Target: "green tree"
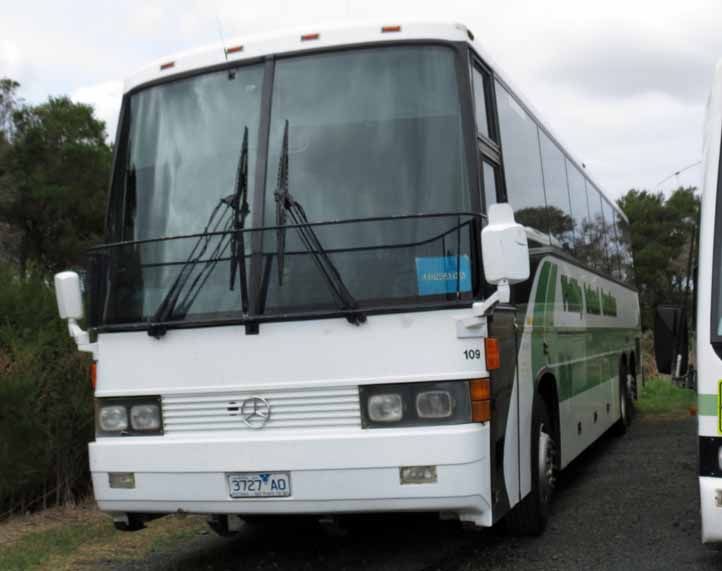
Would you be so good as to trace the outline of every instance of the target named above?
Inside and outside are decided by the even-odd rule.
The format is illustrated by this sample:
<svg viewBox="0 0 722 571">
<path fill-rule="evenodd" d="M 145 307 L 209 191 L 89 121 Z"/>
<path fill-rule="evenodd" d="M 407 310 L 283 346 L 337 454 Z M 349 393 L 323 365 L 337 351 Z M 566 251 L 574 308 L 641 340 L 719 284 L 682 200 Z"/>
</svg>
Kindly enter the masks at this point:
<svg viewBox="0 0 722 571">
<path fill-rule="evenodd" d="M 3 196 L 7 196 L 12 184 L 10 176 L 7 171 L 8 159 L 11 149 L 11 143 L 13 128 L 12 117 L 18 106 L 23 104 L 16 94 L 20 84 L 10 78 L 0 78 L 0 203 Z M 17 256 L 18 231 L 0 219 L 0 262 L 14 260 Z"/>
<path fill-rule="evenodd" d="M 82 262 L 82 252 L 102 236 L 106 193 L 111 163 L 111 150 L 106 141 L 105 124 L 94 117 L 92 107 L 72 102 L 68 97 L 59 97 L 37 106 L 25 106 L 14 110 L 12 120 L 13 133 L 11 146 L 4 159 L 6 184 L 0 196 L 0 220 L 16 229 L 19 234 L 20 242 L 18 255 L 21 275 L 25 275 L 29 263 L 36 265 L 42 272 L 51 273 L 68 267 L 79 266 Z"/>
<path fill-rule="evenodd" d="M 654 193 L 632 189 L 617 201 L 628 218 L 634 258 L 635 281 L 639 292 L 642 309 L 642 323 L 644 328 L 652 328 L 654 308 L 661 303 L 682 303 L 686 282 L 690 240 L 696 223 L 699 201 L 694 188 L 678 188 L 666 200 L 662 193 Z"/>
</svg>

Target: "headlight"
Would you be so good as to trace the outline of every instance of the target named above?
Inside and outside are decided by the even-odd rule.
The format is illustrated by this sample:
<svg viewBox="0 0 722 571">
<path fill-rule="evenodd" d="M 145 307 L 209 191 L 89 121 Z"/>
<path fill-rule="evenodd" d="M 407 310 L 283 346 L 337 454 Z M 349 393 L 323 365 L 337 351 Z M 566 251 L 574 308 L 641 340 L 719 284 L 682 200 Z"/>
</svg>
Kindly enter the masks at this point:
<svg viewBox="0 0 722 571">
<path fill-rule="evenodd" d="M 419 418 L 430 419 L 442 419 L 451 417 L 453 413 L 454 403 L 453 397 L 449 391 L 444 391 L 437 390 L 433 391 L 426 391 L 418 393 L 416 397 L 416 411 Z"/>
<path fill-rule="evenodd" d="M 125 398 L 117 397 L 96 399 L 96 432 L 98 436 L 117 436 L 155 435 L 162 434 L 163 428 L 161 404 L 160 397 L 133 397 Z"/>
<path fill-rule="evenodd" d="M 381 394 L 373 395 L 369 398 L 368 405 L 368 411 L 369 419 L 374 422 L 397 422 L 401 420 L 403 416 L 402 400 L 400 394 Z"/>
<path fill-rule="evenodd" d="M 363 386 L 359 387 L 363 428 L 390 428 L 408 426 L 459 424 L 472 422 L 469 381 L 445 381 L 439 382 L 411 383 Z"/>
<path fill-rule="evenodd" d="M 105 432 L 119 432 L 127 429 L 128 425 L 128 417 L 126 408 L 121 405 L 112 405 L 100 408 L 98 416 L 98 424 L 100 429 Z"/>
<path fill-rule="evenodd" d="M 136 405 L 131 407 L 130 411 L 131 425 L 134 430 L 147 431 L 158 430 L 161 425 L 160 409 L 158 405 L 154 404 L 144 404 L 140 405 Z"/>
</svg>

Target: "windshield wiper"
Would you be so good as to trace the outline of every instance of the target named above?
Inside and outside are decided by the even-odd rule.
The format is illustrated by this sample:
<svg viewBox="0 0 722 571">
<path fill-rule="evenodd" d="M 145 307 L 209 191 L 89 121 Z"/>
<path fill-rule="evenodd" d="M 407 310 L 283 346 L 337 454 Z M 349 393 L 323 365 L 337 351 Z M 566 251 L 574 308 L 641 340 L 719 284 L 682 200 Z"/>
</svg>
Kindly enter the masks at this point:
<svg viewBox="0 0 722 571">
<path fill-rule="evenodd" d="M 285 227 L 288 214 L 296 228 L 305 248 L 312 257 L 319 271 L 324 278 L 329 289 L 342 309 L 347 311 L 346 317 L 349 322 L 358 325 L 366 321 L 366 315 L 358 311 L 358 304 L 344 283 L 339 273 L 309 222 L 303 207 L 293 197 L 289 191 L 289 123 L 286 119 L 284 130 L 281 159 L 280 157 L 276 192 L 274 194 L 276 202 L 277 250 L 277 258 L 279 286 L 283 285 L 284 260 L 285 256 Z"/>
<path fill-rule="evenodd" d="M 204 230 L 200 235 L 178 275 L 156 310 L 148 329 L 148 334 L 158 339 L 165 334 L 167 329 L 165 323 L 171 319 L 184 317 L 205 285 L 216 266 L 230 246 L 232 253 L 230 263 L 230 290 L 234 289 L 236 270 L 240 273 L 241 300 L 243 313 L 247 314 L 248 302 L 247 278 L 245 263 L 245 245 L 243 230 L 249 210 L 247 198 L 248 188 L 248 129 L 245 127 L 238 167 L 234 194 L 221 198 L 211 213 Z M 219 239 L 208 258 L 202 261 L 214 237 Z M 202 263 L 201 269 L 191 282 L 191 278 L 197 265 Z M 233 216 L 228 220 L 224 220 L 227 209 L 231 209 Z"/>
<path fill-rule="evenodd" d="M 236 191 L 228 205 L 233 209 L 233 231 L 231 243 L 230 290 L 233 291 L 237 270 L 240 275 L 241 301 L 243 314 L 247 313 L 249 304 L 248 300 L 247 277 L 245 258 L 245 239 L 243 231 L 246 219 L 249 213 L 248 194 L 248 128 L 245 127 L 241 153 L 236 178 Z"/>
</svg>

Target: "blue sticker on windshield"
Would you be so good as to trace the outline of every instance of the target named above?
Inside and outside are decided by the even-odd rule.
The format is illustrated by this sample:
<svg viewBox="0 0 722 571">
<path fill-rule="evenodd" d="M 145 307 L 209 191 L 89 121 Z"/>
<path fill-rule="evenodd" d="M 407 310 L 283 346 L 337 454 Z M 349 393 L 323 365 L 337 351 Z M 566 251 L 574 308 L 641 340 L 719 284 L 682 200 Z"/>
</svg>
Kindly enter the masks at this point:
<svg viewBox="0 0 722 571">
<path fill-rule="evenodd" d="M 419 296 L 471 291 L 471 282 L 470 259 L 466 254 L 458 257 L 454 256 L 438 257 L 424 257 L 416 258 L 417 281 Z"/>
</svg>

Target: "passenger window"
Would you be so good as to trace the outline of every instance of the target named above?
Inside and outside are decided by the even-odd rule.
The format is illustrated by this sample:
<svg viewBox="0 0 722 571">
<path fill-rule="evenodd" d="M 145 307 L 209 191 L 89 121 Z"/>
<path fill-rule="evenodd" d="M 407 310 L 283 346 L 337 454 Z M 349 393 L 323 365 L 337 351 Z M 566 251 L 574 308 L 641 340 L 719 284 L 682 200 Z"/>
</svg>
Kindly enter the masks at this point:
<svg viewBox="0 0 722 571">
<path fill-rule="evenodd" d="M 547 225 L 545 219 L 546 204 L 544 195 L 538 132 L 537 126 L 533 119 L 526 113 L 501 84 L 497 84 L 496 92 L 503 160 L 508 200 L 513 207 L 517 222 L 541 232 L 537 241 L 545 244 L 549 243 L 548 236 L 542 236 L 541 233 L 546 234 Z"/>
<path fill-rule="evenodd" d="M 619 212 L 615 211 L 615 218 L 618 244 L 620 269 L 620 277 L 622 281 L 629 283 L 633 283 L 634 279 L 633 266 L 633 256 L 629 224 Z"/>
<path fill-rule="evenodd" d="M 487 213 L 490 205 L 497 203 L 496 182 L 496 176 L 495 167 L 483 160 L 482 165 L 482 183 L 485 201 L 485 205 Z"/>
<path fill-rule="evenodd" d="M 587 226 L 588 230 L 586 234 L 585 239 L 590 249 L 588 257 L 588 261 L 592 268 L 603 272 L 607 271 L 608 263 L 606 257 L 605 228 L 601 196 L 597 189 L 588 181 L 586 181 L 590 220 Z"/>
<path fill-rule="evenodd" d="M 574 224 L 571 212 L 565 161 L 563 153 L 547 135 L 540 131 L 541 149 L 544 187 L 546 198 L 546 227 L 552 239 L 552 243 L 557 244 L 565 250 L 571 251 L 573 247 Z"/>
<path fill-rule="evenodd" d="M 619 259 L 618 242 L 616 232 L 614 216 L 614 209 L 606 199 L 602 197 L 602 203 L 605 222 L 605 238 L 607 257 L 607 271 L 616 279 L 620 279 Z"/>
<path fill-rule="evenodd" d="M 587 265 L 591 265 L 589 259 L 586 238 L 590 219 L 586 189 L 584 176 L 576 166 L 570 161 L 566 159 L 566 164 L 568 179 L 571 208 L 574 227 L 574 249 L 575 255 Z"/>
<path fill-rule="evenodd" d="M 486 91 L 484 75 L 478 68 L 474 67 L 472 73 L 476 122 L 478 133 L 490 138 L 489 126 L 486 101 Z"/>
</svg>

